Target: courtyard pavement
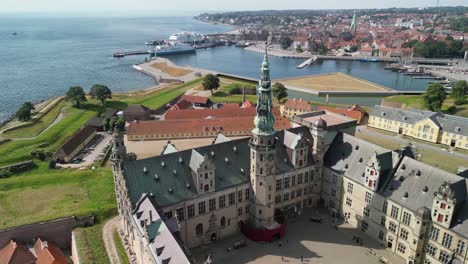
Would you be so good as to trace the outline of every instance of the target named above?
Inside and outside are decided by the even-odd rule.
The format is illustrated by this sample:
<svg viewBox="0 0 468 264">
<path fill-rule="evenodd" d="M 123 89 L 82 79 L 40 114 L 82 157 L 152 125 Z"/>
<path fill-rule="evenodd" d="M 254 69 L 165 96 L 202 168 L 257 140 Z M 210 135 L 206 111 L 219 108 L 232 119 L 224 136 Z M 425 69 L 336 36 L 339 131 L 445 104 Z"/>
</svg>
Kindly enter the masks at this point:
<svg viewBox="0 0 468 264">
<path fill-rule="evenodd" d="M 275 241 L 271 243 L 258 243 L 249 240 L 241 234 L 236 235 L 211 244 L 206 245 L 191 250 L 197 263 L 202 263 L 208 254 L 212 255 L 213 263 L 232 264 L 248 263 L 255 264 L 297 263 L 312 264 L 374 263 L 379 263 L 379 257 L 383 255 L 390 263 L 397 264 L 404 264 L 404 260 L 350 226 L 346 224 L 341 225 L 336 229 L 332 227 L 331 219 L 325 211 L 321 212 L 322 223 L 313 223 L 308 220 L 310 216 L 316 215 L 316 210 L 308 209 L 302 213 L 302 215 L 296 218 L 289 219 L 286 230 L 286 235 L 280 240 Z M 247 241 L 248 245 L 244 248 L 234 249 L 229 252 L 225 249 L 232 247 L 233 243 L 243 239 Z M 363 241 L 363 245 L 359 245 L 352 239 L 355 235 L 359 236 Z M 305 257 L 302 263 L 301 256 Z"/>
</svg>

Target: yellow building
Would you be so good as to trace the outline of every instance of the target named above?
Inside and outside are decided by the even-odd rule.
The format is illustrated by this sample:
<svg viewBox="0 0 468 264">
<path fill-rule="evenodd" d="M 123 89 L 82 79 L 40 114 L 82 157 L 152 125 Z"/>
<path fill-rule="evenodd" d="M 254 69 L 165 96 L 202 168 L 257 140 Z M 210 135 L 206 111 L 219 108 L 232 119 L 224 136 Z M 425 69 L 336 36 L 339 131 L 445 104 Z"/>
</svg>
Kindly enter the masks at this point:
<svg viewBox="0 0 468 264">
<path fill-rule="evenodd" d="M 311 111 L 311 107 L 307 101 L 300 99 L 288 99 L 285 104 L 280 106 L 280 110 L 281 114 L 282 115 L 286 117 L 291 118 L 296 115 L 299 115 L 312 112 Z"/>
<path fill-rule="evenodd" d="M 379 106 L 375 106 L 374 110 L 370 114 L 368 126 L 408 136 L 433 143 L 437 143 L 462 149 L 468 149 L 468 119 L 466 118 L 427 111 L 412 109 L 405 110 Z"/>
</svg>

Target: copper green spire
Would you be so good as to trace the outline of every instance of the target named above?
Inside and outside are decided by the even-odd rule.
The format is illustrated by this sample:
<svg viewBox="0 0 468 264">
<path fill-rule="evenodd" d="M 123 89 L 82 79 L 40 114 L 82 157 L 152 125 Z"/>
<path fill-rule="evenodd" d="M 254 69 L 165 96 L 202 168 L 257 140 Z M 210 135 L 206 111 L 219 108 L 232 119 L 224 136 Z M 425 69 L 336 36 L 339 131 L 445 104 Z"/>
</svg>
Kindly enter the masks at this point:
<svg viewBox="0 0 468 264">
<path fill-rule="evenodd" d="M 267 50 L 267 46 L 265 43 L 265 54 L 261 69 L 261 79 L 259 82 L 257 93 L 258 96 L 256 110 L 256 114 L 254 119 L 254 123 L 255 127 L 252 132 L 257 135 L 266 135 L 266 136 L 275 134 L 275 130 L 273 128 L 274 122 L 274 118 L 272 112 L 272 92 L 271 85 L 269 64 Z"/>
</svg>

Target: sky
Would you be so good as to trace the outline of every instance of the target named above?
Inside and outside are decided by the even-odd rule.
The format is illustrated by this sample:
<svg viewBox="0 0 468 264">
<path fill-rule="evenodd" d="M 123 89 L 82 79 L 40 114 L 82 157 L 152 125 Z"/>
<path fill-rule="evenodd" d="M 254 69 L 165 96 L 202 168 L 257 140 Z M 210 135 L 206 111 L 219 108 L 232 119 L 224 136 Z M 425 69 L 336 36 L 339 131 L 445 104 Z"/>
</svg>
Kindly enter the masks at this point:
<svg viewBox="0 0 468 264">
<path fill-rule="evenodd" d="M 93 12 L 117 12 L 121 13 L 130 12 L 154 12 L 156 13 L 165 11 L 196 12 L 232 11 L 251 10 L 280 9 L 350 9 L 373 8 L 402 7 L 419 7 L 436 6 L 437 0 L 325 0 L 327 1 L 319 0 L 0 0 L 0 12 L 64 12 L 68 13 Z M 440 0 L 440 5 L 445 6 L 468 5 L 468 0 Z"/>
</svg>

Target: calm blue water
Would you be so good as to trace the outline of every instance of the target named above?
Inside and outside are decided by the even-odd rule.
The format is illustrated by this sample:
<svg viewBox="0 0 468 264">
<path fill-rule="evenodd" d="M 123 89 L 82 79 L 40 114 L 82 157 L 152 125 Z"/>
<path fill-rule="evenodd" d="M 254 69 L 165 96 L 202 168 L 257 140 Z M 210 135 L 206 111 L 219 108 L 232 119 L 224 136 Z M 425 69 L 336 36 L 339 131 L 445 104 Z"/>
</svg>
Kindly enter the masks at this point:
<svg viewBox="0 0 468 264">
<path fill-rule="evenodd" d="M 113 52 L 120 50 L 140 50 L 145 49 L 144 41 L 151 39 L 165 39 L 172 33 L 180 31 L 193 31 L 206 34 L 226 31 L 231 28 L 220 25 L 211 25 L 193 20 L 189 17 L 102 17 L 98 18 L 86 17 L 69 17 L 65 18 L 41 16 L 8 16 L 0 16 L 0 120 L 7 118 L 25 101 L 40 101 L 56 95 L 63 95 L 69 86 L 79 85 L 87 89 L 94 84 L 99 83 L 107 85 L 114 91 L 124 91 L 144 88 L 154 85 L 153 79 L 132 69 L 131 65 L 142 61 L 143 57 L 139 56 L 116 59 L 112 57 Z M 399 90 L 413 90 L 424 89 L 427 82 L 410 78 L 383 70 L 383 65 L 378 63 L 342 62 L 329 61 L 316 64 L 301 70 L 295 69 L 301 60 L 290 59 L 271 58 L 272 77 L 279 78 L 340 71 Z M 196 55 L 181 55 L 169 57 L 175 62 L 184 65 L 188 65 L 257 78 L 262 55 L 233 47 L 219 47 L 214 49 L 199 50 Z M 355 102 L 370 104 L 377 102 L 381 99 L 360 98 Z M 290 92 L 293 97 L 304 97 L 313 98 L 313 96 Z M 332 102 L 344 102 L 350 99 L 335 98 Z M 19 35 L 13 36 L 14 31 Z"/>
</svg>

